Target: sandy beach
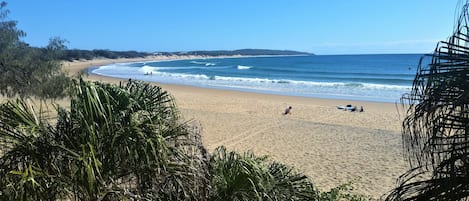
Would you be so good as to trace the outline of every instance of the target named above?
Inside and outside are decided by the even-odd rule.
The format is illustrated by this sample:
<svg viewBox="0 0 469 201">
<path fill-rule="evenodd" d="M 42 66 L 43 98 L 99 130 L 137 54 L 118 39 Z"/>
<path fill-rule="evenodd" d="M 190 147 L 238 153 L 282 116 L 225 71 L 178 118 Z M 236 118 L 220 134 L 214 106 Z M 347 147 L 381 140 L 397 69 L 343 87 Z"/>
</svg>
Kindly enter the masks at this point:
<svg viewBox="0 0 469 201">
<path fill-rule="evenodd" d="M 324 99 L 261 94 L 233 91 L 198 88 L 196 87 L 163 84 L 162 87 L 174 96 L 185 120 L 192 120 L 201 124 L 203 131 L 203 143 L 211 150 L 223 145 L 232 150 L 244 151 L 251 150 L 260 155 L 267 155 L 273 159 L 290 165 L 309 176 L 320 190 L 327 190 L 341 184 L 352 182 L 357 192 L 377 198 L 393 188 L 398 177 L 407 170 L 407 166 L 402 155 L 400 128 L 401 120 L 395 104 L 387 103 Z M 74 75 L 90 66 L 112 63 L 151 60 L 184 59 L 158 56 L 141 59 L 98 59 L 90 61 L 64 62 L 64 68 L 70 75 Z M 364 112 L 349 112 L 336 109 L 336 105 L 350 104 L 364 107 Z M 90 75 L 85 79 L 116 83 L 120 79 Z M 290 115 L 281 115 L 289 105 L 293 108 Z"/>
</svg>

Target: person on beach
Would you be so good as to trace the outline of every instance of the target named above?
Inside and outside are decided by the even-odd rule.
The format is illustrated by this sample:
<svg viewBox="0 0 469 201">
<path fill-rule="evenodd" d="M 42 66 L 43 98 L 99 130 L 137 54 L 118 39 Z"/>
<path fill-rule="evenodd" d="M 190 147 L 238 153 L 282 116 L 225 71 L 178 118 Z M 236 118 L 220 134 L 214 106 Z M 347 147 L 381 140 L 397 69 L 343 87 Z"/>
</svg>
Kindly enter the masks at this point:
<svg viewBox="0 0 469 201">
<path fill-rule="evenodd" d="M 284 111 L 283 115 L 291 114 L 291 111 L 292 107 L 290 106 L 287 108 L 286 107 L 285 113 Z"/>
</svg>

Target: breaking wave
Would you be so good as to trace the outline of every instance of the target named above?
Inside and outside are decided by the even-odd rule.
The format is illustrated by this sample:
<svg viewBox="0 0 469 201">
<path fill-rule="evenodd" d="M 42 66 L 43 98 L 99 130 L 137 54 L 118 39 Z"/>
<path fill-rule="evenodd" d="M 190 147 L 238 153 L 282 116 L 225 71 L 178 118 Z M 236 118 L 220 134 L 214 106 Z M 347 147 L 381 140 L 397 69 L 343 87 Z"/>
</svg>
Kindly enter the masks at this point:
<svg viewBox="0 0 469 201">
<path fill-rule="evenodd" d="M 253 67 L 249 66 L 238 65 L 237 68 L 239 70 L 247 70 L 252 68 Z"/>
</svg>

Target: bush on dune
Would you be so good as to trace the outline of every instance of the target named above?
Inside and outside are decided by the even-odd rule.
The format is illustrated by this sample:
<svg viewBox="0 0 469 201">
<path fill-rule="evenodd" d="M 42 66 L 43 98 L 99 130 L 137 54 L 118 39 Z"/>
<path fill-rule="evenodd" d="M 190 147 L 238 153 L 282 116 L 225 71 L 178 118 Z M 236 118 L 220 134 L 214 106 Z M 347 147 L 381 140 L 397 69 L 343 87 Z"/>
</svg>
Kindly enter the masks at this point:
<svg viewBox="0 0 469 201">
<path fill-rule="evenodd" d="M 295 173 L 291 168 L 276 162 L 267 163 L 266 157 L 257 157 L 251 152 L 241 154 L 234 152 L 227 152 L 224 147 L 220 147 L 215 150 L 211 157 L 211 184 L 212 190 L 210 193 L 210 200 L 253 200 L 255 197 L 255 200 L 317 200 L 317 192 L 309 178 L 299 173 Z"/>
<path fill-rule="evenodd" d="M 69 197 L 80 200 L 95 200 L 115 198 L 127 198 L 161 200 L 199 200 L 203 198 L 207 183 L 203 170 L 205 166 L 204 157 L 197 140 L 198 133 L 191 132 L 191 128 L 180 122 L 178 114 L 171 96 L 160 88 L 139 82 L 130 82 L 126 85 L 114 86 L 106 84 L 85 82 L 81 80 L 76 82 L 72 90 L 70 111 L 59 107 L 57 122 L 55 126 L 48 123 L 45 117 L 21 99 L 0 106 L 0 141 L 4 146 L 4 154 L 0 159 L 0 194 L 10 200 L 54 200 Z"/>
</svg>

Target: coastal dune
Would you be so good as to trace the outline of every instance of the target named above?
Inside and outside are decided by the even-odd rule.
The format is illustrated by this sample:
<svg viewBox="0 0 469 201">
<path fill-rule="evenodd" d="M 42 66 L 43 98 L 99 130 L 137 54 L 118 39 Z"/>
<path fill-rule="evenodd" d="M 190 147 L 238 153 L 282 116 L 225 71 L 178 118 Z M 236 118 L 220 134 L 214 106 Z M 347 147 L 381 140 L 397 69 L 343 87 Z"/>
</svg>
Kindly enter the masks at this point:
<svg viewBox="0 0 469 201">
<path fill-rule="evenodd" d="M 290 165 L 309 176 L 320 190 L 326 191 L 341 184 L 353 182 L 354 191 L 377 198 L 393 188 L 398 177 L 407 170 L 407 166 L 402 155 L 400 128 L 402 120 L 395 103 L 387 103 L 341 100 L 298 97 L 274 95 L 200 88 L 188 86 L 157 84 L 168 91 L 175 97 L 177 105 L 185 119 L 201 125 L 203 141 L 207 148 L 212 151 L 219 146 L 226 146 L 229 150 L 246 151 L 251 150 L 258 155 L 267 155 L 272 159 Z M 179 58 L 156 56 L 142 59 L 121 59 L 115 60 L 105 59 L 88 61 L 64 62 L 64 68 L 73 76 L 91 66 L 113 63 L 151 60 L 188 59 L 192 58 Z M 349 104 L 364 107 L 364 112 L 350 112 L 336 109 L 336 105 L 344 105 Z M 93 75 L 87 75 L 85 79 L 116 83 L 126 80 Z M 290 115 L 281 115 L 289 105 L 293 108 Z"/>
</svg>

